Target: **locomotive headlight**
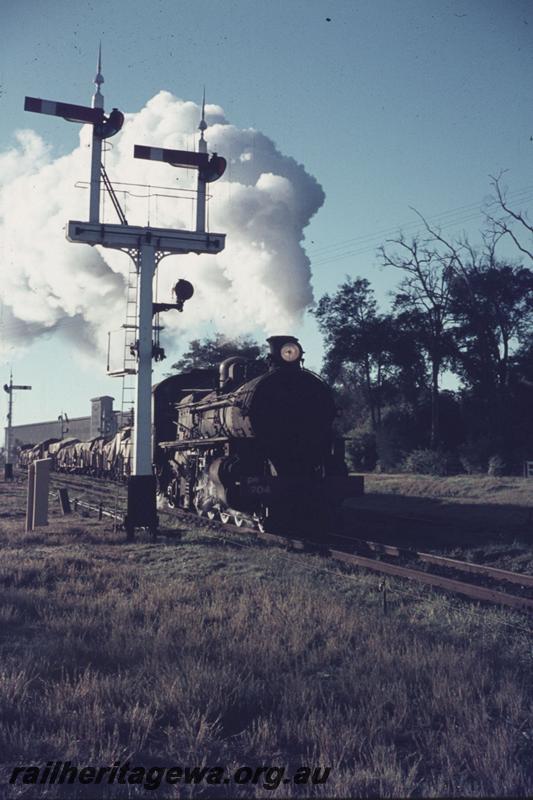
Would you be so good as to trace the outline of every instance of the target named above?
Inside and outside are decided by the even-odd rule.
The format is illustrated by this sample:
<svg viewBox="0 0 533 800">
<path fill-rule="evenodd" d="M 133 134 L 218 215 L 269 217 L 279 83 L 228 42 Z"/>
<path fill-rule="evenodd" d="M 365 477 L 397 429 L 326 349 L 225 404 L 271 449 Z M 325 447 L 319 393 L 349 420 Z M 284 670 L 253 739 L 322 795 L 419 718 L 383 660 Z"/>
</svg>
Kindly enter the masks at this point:
<svg viewBox="0 0 533 800">
<path fill-rule="evenodd" d="M 296 343 L 285 343 L 281 348 L 280 351 L 281 358 L 288 363 L 292 363 L 297 361 L 301 359 L 302 354 L 302 350 L 300 346 Z"/>
</svg>

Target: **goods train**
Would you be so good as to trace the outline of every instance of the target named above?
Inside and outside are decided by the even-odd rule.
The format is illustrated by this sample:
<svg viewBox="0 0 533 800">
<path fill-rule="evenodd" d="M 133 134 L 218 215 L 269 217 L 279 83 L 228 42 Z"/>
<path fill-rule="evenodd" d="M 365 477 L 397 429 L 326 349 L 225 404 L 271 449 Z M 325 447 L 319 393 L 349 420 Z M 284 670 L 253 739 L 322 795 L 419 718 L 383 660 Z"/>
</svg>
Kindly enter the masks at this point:
<svg viewBox="0 0 533 800">
<path fill-rule="evenodd" d="M 333 434 L 333 424 L 336 413 L 332 390 L 320 377 L 303 367 L 303 351 L 297 339 L 291 336 L 273 336 L 268 339 L 270 351 L 265 360 L 251 362 L 237 355 L 223 361 L 217 370 L 197 370 L 169 377 L 153 388 L 153 462 L 157 479 L 159 502 L 239 525 L 245 524 L 272 531 L 304 531 L 310 533 L 323 529 L 345 498 L 361 495 L 363 488 L 363 477 L 348 475 L 343 453 L 343 440 Z M 26 462 L 47 454 L 58 470 L 85 473 L 105 478 L 120 479 L 131 474 L 132 454 L 132 428 L 124 428 L 111 439 L 100 437 L 84 443 L 76 440 L 48 441 L 21 454 Z"/>
</svg>

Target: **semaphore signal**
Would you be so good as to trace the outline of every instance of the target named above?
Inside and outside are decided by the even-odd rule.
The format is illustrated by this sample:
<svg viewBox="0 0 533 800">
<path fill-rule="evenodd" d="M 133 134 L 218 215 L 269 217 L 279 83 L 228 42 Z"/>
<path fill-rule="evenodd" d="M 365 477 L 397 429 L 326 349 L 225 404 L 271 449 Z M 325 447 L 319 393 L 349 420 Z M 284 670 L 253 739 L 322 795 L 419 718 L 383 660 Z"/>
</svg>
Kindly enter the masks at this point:
<svg viewBox="0 0 533 800">
<path fill-rule="evenodd" d="M 163 311 L 173 309 L 182 310 L 184 301 L 192 297 L 193 287 L 186 281 L 178 281 L 175 288 L 176 303 L 153 303 L 153 278 L 158 264 L 163 257 L 174 254 L 203 253 L 217 254 L 225 248 L 225 234 L 205 232 L 206 184 L 218 179 L 225 172 L 226 160 L 216 154 L 208 155 L 204 132 L 207 127 L 205 120 L 205 91 L 202 106 L 201 134 L 198 144 L 198 153 L 135 145 L 134 157 L 163 161 L 175 167 L 197 168 L 198 174 L 196 229 L 192 231 L 129 225 L 123 213 L 118 210 L 121 224 L 100 223 L 100 183 L 103 171 L 101 162 L 102 141 L 120 130 L 124 120 L 122 112 L 115 108 L 107 118 L 100 88 L 104 81 L 101 71 L 101 52 L 100 48 L 95 83 L 96 88 L 91 107 L 81 106 L 26 97 L 25 110 L 55 115 L 67 120 L 89 123 L 93 126 L 91 158 L 90 208 L 89 221 L 68 221 L 67 236 L 68 241 L 102 246 L 124 251 L 132 258 L 138 279 L 135 329 L 137 338 L 132 348 L 136 362 L 136 369 L 133 470 L 128 480 L 128 500 L 125 524 L 128 537 L 132 537 L 136 527 L 148 527 L 154 534 L 157 529 L 156 496 L 156 481 L 153 470 L 151 437 L 152 429 L 152 358 L 165 355 L 153 340 L 153 316 Z M 133 371 L 125 368 L 112 374 L 124 375 Z M 105 188 L 114 196 L 107 179 Z"/>
<path fill-rule="evenodd" d="M 60 117 L 67 121 L 81 123 L 88 123 L 93 126 L 91 152 L 90 201 L 89 221 L 98 223 L 100 214 L 100 195 L 102 167 L 102 141 L 114 135 L 120 131 L 124 122 L 124 115 L 115 107 L 107 118 L 104 112 L 104 99 L 101 93 L 100 88 L 104 81 L 101 71 L 101 45 L 98 56 L 97 73 L 94 81 L 96 89 L 92 99 L 92 106 L 84 106 L 30 97 L 25 97 L 24 110 L 56 116 Z"/>
<path fill-rule="evenodd" d="M 198 169 L 196 231 L 205 232 L 206 184 L 216 181 L 224 174 L 227 164 L 226 159 L 213 152 L 210 158 L 207 152 L 207 146 L 204 136 L 204 131 L 208 128 L 205 119 L 205 88 L 202 103 L 202 116 L 199 126 L 201 133 L 198 145 L 198 151 L 187 151 L 138 145 L 134 145 L 134 157 L 138 158 L 165 162 L 174 167 L 193 168 Z"/>
<path fill-rule="evenodd" d="M 39 113 L 62 117 L 66 121 L 82 123 L 99 124 L 103 122 L 104 113 L 102 109 L 59 102 L 30 97 L 25 97 L 24 110 Z"/>
<path fill-rule="evenodd" d="M 159 148 L 139 145 L 134 145 L 134 157 L 138 158 L 165 162 L 174 167 L 197 168 L 206 182 L 212 182 L 223 176 L 226 166 L 226 160 L 215 153 L 214 152 L 210 158 L 207 153 Z"/>
</svg>

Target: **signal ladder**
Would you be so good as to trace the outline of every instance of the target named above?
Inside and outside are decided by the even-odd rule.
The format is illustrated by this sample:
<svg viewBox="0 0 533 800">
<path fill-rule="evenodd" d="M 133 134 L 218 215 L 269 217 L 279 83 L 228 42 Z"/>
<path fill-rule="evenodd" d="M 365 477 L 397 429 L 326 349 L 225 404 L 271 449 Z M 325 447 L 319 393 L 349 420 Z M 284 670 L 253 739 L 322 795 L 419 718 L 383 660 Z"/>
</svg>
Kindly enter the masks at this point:
<svg viewBox="0 0 533 800">
<path fill-rule="evenodd" d="M 108 375 L 122 378 L 120 409 L 120 415 L 117 426 L 118 430 L 127 426 L 131 426 L 131 436 L 130 459 L 133 458 L 135 433 L 134 424 L 134 416 L 137 364 L 136 350 L 138 336 L 137 305 L 138 274 L 136 261 L 132 256 L 129 261 L 129 267 L 126 290 L 126 310 L 125 321 L 122 327 L 124 332 L 123 347 L 123 362 L 121 368 L 110 369 L 110 345 L 108 351 Z M 114 502 L 114 509 L 115 519 L 119 518 L 120 492 L 120 481 L 117 481 Z M 130 460 L 130 469 L 133 464 Z"/>
<path fill-rule="evenodd" d="M 121 426 L 128 424 L 134 426 L 135 382 L 135 377 L 137 373 L 137 348 L 138 331 L 137 308 L 138 276 L 137 266 L 134 259 L 130 259 L 130 263 L 127 282 L 126 295 L 126 311 L 125 322 L 122 326 L 124 330 L 124 347 L 122 377 L 121 410 Z"/>
<path fill-rule="evenodd" d="M 122 368 L 110 369 L 110 339 L 108 347 L 108 375 L 122 378 L 119 428 L 134 424 L 135 384 L 135 376 L 137 372 L 137 357 L 136 353 L 138 324 L 137 315 L 138 267 L 134 255 L 130 254 L 129 268 L 126 291 L 126 314 L 125 323 L 121 326 L 124 330 L 124 347 Z M 122 225 L 128 225 L 126 217 L 103 164 L 101 164 L 101 177 Z"/>
</svg>

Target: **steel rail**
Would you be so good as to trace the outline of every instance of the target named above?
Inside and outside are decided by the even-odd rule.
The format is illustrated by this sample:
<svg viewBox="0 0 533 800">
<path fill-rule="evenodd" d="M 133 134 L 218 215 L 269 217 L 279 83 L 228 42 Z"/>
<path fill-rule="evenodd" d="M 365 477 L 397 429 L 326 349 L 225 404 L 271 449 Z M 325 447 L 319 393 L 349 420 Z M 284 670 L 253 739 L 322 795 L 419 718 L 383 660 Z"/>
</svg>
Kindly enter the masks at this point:
<svg viewBox="0 0 533 800">
<path fill-rule="evenodd" d="M 92 510 L 103 516 L 110 517 L 114 519 L 122 519 L 124 515 L 118 515 L 113 512 L 109 511 L 104 508 L 102 503 L 98 506 L 94 506 L 84 501 L 77 499 L 73 499 L 74 511 L 78 505 L 89 510 Z"/>
<path fill-rule="evenodd" d="M 378 561 L 374 559 L 334 550 L 330 550 L 330 557 L 353 566 L 360 566 L 370 570 L 418 582 L 464 595 L 472 599 L 480 601 L 486 601 L 515 608 L 533 611 L 533 600 L 513 595 L 461 581 L 440 576 L 414 569 Z"/>
<path fill-rule="evenodd" d="M 377 553 L 395 557 L 405 557 L 421 562 L 469 573 L 482 575 L 486 577 L 515 584 L 526 587 L 533 587 L 533 576 L 528 574 L 515 572 L 503 569 L 475 563 L 408 549 L 386 544 L 338 535 L 334 535 L 334 539 L 342 539 L 359 546 L 365 547 Z"/>
</svg>

